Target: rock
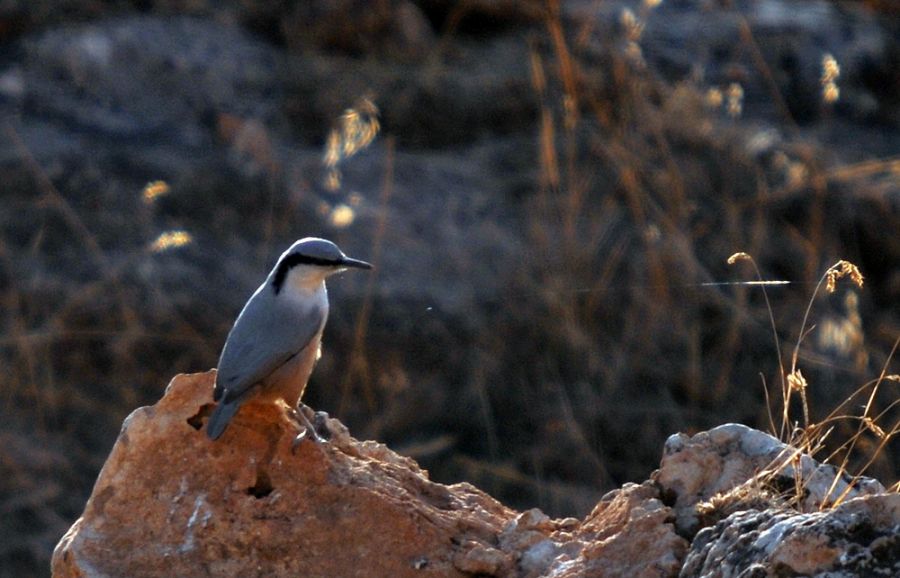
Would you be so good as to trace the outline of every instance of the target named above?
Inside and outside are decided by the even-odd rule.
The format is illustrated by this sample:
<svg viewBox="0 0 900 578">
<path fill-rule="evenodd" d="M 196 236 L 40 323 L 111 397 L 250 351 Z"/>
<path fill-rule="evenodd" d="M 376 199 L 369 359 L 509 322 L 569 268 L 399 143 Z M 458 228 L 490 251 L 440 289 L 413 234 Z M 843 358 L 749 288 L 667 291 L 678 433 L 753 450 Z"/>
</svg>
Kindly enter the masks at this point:
<svg viewBox="0 0 900 578">
<path fill-rule="evenodd" d="M 0 141 L 4 175 L 0 221 L 6 252 L 0 285 L 22 288 L 21 320 L 15 306 L 4 311 L 7 326 L 28 328 L 28 340 L 8 337 L 18 391 L 0 412 L 3 432 L 24 433 L 36 448 L 57 448 L 50 472 L 29 460 L 1 460 L 0 471 L 57 483 L 57 497 L 28 492 L 17 481 L 0 488 L 5 510 L 0 567 L 27 561 L 26 576 L 48 567 L 51 547 L 82 508 L 125 413 L 153 398 L 173 367 L 209 367 L 237 312 L 282 247 L 306 233 L 334 237 L 350 250 L 384 246 L 376 284 L 342 281 L 318 379 L 345 387 L 311 388 L 311 403 L 340 410 L 357 435 L 408 445 L 448 439 L 442 455 L 419 458 L 437 480 L 482 479 L 504 501 L 522 509 L 539 504 L 554 515 L 584 515 L 616 479 L 642 480 L 666 435 L 708 412 L 747 423 L 762 417 L 755 374 L 771 362 L 768 338 L 725 290 L 668 289 L 647 288 L 647 256 L 675 238 L 633 219 L 619 183 L 622 152 L 646 180 L 648 199 L 670 199 L 668 176 L 683 175 L 689 200 L 682 228 L 702 251 L 665 252 L 667 266 L 693 262 L 685 282 L 725 280 L 724 259 L 735 250 L 732 223 L 767 223 L 759 264 L 783 278 L 807 282 L 823 253 L 858 261 L 871 281 L 861 305 L 870 348 L 881 351 L 897 315 L 881 306 L 898 302 L 897 236 L 896 188 L 887 163 L 875 189 L 843 177 L 825 194 L 757 179 L 760 167 L 737 152 L 722 127 L 695 113 L 659 93 L 663 109 L 631 102 L 631 73 L 611 67 L 614 38 L 590 11 L 579 21 L 568 10 L 613 6 L 614 0 L 563 2 L 565 37 L 586 81 L 585 104 L 603 104 L 582 117 L 586 146 L 578 145 L 574 162 L 585 182 L 584 240 L 575 254 L 553 252 L 562 229 L 554 199 L 565 199 L 565 190 L 543 192 L 539 156 L 542 107 L 549 106 L 563 137 L 558 57 L 540 13 L 516 15 L 537 2 L 415 0 L 438 37 L 425 61 L 288 50 L 282 20 L 299 3 L 189 0 L 164 0 L 165 5 L 215 5 L 215 18 L 203 21 L 152 11 L 137 16 L 122 3 L 63 2 L 83 7 L 76 19 L 55 0 L 4 2 L 53 17 L 17 28 L 0 72 L 0 111 L 11 126 Z M 687 92 L 740 80 L 747 88 L 745 117 L 726 121 L 742 134 L 771 104 L 771 94 L 729 21 L 749 3 L 666 1 L 650 14 L 641 44 L 650 74 L 675 81 L 670 89 Z M 867 101 L 865 84 L 882 85 L 885 115 L 897 110 L 896 67 L 880 56 L 886 35 L 877 29 L 867 36 L 854 17 L 849 33 L 802 50 L 802 87 L 811 95 L 822 50 L 832 50 L 842 67 L 841 95 Z M 765 123 L 758 132 L 773 133 L 788 167 L 850 175 L 869 170 L 830 161 L 896 154 L 896 130 L 878 125 L 839 126 L 840 108 L 822 118 L 835 126 L 835 139 L 810 136 L 808 143 Z M 382 112 L 383 139 L 342 168 L 345 186 L 341 196 L 320 190 L 322 143 L 336 115 L 370 89 Z M 191 232 L 196 243 L 161 255 L 145 251 L 160 232 L 175 228 Z M 780 298 L 785 331 L 795 328 L 808 296 L 800 290 Z M 337 229 L 319 211 L 342 202 L 358 210 L 352 228 Z M 591 119 L 604 109 L 636 117 L 621 130 L 594 130 Z M 159 178 L 171 183 L 173 193 L 149 206 L 139 196 L 143 185 Z M 808 240 L 819 208 L 832 231 L 812 253 Z M 549 87 L 545 98 L 532 86 L 532 54 L 540 56 Z M 364 350 L 351 345 L 362 312 L 372 312 Z M 761 45 L 770 63 L 791 52 L 787 41 Z M 725 346 L 728 327 L 740 327 L 738 359 Z M 675 163 L 660 165 L 657 138 L 671 144 Z M 53 362 L 37 374 L 25 369 L 34 353 Z M 714 377 L 731 384 L 710 397 L 701 385 Z M 701 365 L 689 354 L 693 343 L 710 343 Z M 572 417 L 557 416 L 556 402 L 573 402 Z M 695 81 L 688 66 L 699 59 L 706 75 Z M 759 186 L 773 190 L 773 199 L 757 206 Z M 641 2 L 617 2 L 608 22 L 619 22 L 619 8 Z M 829 399 L 816 399 L 815 415 L 827 414 Z M 233 25 L 251 11 L 252 31 Z M 561 325 L 561 312 L 584 310 Z M 66 205 L 45 193 L 50 182 Z M 85 253 L 95 239 L 103 254 Z M 546 542 L 528 557 L 540 561 Z M 859 68 L 873 57 L 872 73 Z"/>
<path fill-rule="evenodd" d="M 355 440 L 338 420 L 324 418 L 332 435 L 328 442 L 294 441 L 302 430 L 281 404 L 247 402 L 219 442 L 211 442 L 202 430 L 210 411 L 215 371 L 200 374 L 175 376 L 158 404 L 136 410 L 126 420 L 83 513 L 56 546 L 51 570 L 56 578 L 104 576 L 190 576 L 205 573 L 227 576 L 485 576 L 535 578 L 720 576 L 735 575 L 751 567 L 788 569 L 801 574 L 824 572 L 895 572 L 899 565 L 900 494 L 885 494 L 877 482 L 838 487 L 851 496 L 869 493 L 830 510 L 801 513 L 764 498 L 753 508 L 736 511 L 698 533 L 691 545 L 675 528 L 676 515 L 694 520 L 691 504 L 756 479 L 757 471 L 794 452 L 770 436 L 732 423 L 692 437 L 672 436 L 655 481 L 626 485 L 605 495 L 585 519 L 553 519 L 536 508 L 518 514 L 467 483 L 445 486 L 429 481 L 427 471 L 379 443 Z M 826 468 L 802 455 L 798 475 L 806 477 L 809 495 L 803 506 L 829 505 L 816 485 Z M 677 508 L 667 507 L 662 497 L 673 500 Z"/>
<path fill-rule="evenodd" d="M 176 376 L 157 405 L 136 410 L 126 420 L 118 440 L 98 480 L 83 515 L 59 543 L 53 559 L 53 576 L 189 576 L 207 572 L 223 576 L 462 576 L 452 561 L 472 550 L 491 548 L 491 540 L 515 514 L 478 490 L 463 483 L 448 487 L 433 483 L 415 463 L 371 442 L 356 442 L 332 420 L 336 434 L 330 443 L 301 442 L 292 452 L 292 441 L 300 430 L 281 407 L 249 403 L 218 442 L 209 442 L 201 426 L 210 402 L 214 373 Z"/>
<path fill-rule="evenodd" d="M 333 438 L 324 444 L 305 441 L 292 445 L 301 429 L 282 406 L 249 402 L 217 443 L 207 439 L 202 428 L 210 411 L 214 371 L 201 374 L 175 376 L 158 404 L 136 410 L 127 418 L 82 515 L 56 546 L 52 564 L 53 576 L 188 576 L 206 572 L 216 575 L 315 576 L 459 576 L 470 574 L 497 576 L 675 576 L 688 543 L 674 534 L 672 511 L 663 505 L 653 484 L 630 485 L 609 494 L 582 523 L 573 519 L 554 520 L 536 509 L 517 514 L 468 484 L 443 485 L 431 482 L 417 464 L 377 443 L 356 441 L 337 420 L 327 420 Z"/>
<path fill-rule="evenodd" d="M 732 576 L 771 576 L 777 568 L 777 576 L 820 576 L 825 577 L 900 576 L 900 494 L 880 494 L 851 499 L 832 510 L 797 515 L 787 510 L 744 511 L 736 513 L 712 527 L 704 529 L 695 538 L 680 576 L 684 578 L 702 577 L 709 578 Z"/>
<path fill-rule="evenodd" d="M 658 488 L 648 482 L 640 485 L 630 484 L 605 496 L 586 519 L 577 536 L 585 545 L 579 560 L 582 564 L 560 565 L 548 576 L 572 578 L 579 576 L 618 577 L 654 577 L 677 576 L 688 544 L 683 538 L 677 535 L 673 526 L 673 511 L 661 502 Z"/>
<path fill-rule="evenodd" d="M 726 424 L 691 437 L 680 433 L 667 439 L 660 468 L 654 477 L 666 495 L 675 496 L 676 525 L 681 532 L 694 533 L 698 526 L 697 507 L 699 503 L 731 492 L 740 487 L 761 488 L 767 485 L 782 488 L 793 488 L 796 474 L 803 479 L 802 499 L 798 505 L 805 511 L 814 511 L 838 501 L 839 497 L 845 499 L 885 492 L 884 487 L 878 481 L 867 478 L 856 479 L 828 464 L 821 464 L 767 434 L 740 424 Z M 763 503 L 772 504 L 767 498 Z"/>
</svg>

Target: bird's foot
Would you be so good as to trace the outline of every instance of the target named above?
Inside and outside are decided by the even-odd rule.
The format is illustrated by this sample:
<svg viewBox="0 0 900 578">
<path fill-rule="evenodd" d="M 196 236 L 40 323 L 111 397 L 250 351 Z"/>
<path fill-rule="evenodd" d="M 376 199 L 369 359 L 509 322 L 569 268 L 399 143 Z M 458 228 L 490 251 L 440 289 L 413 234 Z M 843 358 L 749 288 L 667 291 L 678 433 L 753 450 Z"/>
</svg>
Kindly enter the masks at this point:
<svg viewBox="0 0 900 578">
<path fill-rule="evenodd" d="M 313 420 L 314 430 L 324 440 L 329 441 L 333 438 L 333 433 L 329 426 L 328 420 L 330 419 L 329 413 L 322 411 L 315 411 Z"/>
<path fill-rule="evenodd" d="M 313 423 L 307 417 L 303 409 L 310 409 L 302 403 L 300 407 L 291 410 L 291 415 L 304 430 L 294 440 L 292 444 L 292 450 L 296 448 L 301 442 L 308 438 L 317 443 L 326 443 L 331 437 L 331 432 L 328 426 L 327 422 L 329 415 L 325 412 L 319 411 L 314 414 Z"/>
</svg>

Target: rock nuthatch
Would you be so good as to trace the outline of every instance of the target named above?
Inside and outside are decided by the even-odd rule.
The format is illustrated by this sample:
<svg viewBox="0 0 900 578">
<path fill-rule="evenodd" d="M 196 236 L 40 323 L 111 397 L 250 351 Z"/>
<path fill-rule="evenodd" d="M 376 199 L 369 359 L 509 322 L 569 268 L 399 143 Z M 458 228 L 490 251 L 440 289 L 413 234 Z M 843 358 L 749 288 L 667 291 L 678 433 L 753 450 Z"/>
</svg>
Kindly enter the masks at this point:
<svg viewBox="0 0 900 578">
<path fill-rule="evenodd" d="M 283 253 L 265 281 L 248 300 L 227 337 L 218 365 L 214 397 L 218 403 L 206 427 L 207 434 L 213 441 L 220 437 L 243 402 L 251 398 L 274 401 L 282 400 L 293 408 L 297 406 L 320 353 L 320 340 L 327 319 L 329 307 L 325 279 L 348 268 L 372 269 L 372 264 L 347 257 L 333 242 L 318 238 L 305 238 L 297 241 Z M 316 436 L 305 418 L 308 433 Z"/>
</svg>

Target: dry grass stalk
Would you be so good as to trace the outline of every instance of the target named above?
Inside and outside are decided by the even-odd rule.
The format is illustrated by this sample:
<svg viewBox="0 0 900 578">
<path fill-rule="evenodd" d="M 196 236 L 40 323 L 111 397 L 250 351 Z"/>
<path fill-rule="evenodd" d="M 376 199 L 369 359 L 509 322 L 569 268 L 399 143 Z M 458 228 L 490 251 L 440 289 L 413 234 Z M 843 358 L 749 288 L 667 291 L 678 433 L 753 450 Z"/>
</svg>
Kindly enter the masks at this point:
<svg viewBox="0 0 900 578">
<path fill-rule="evenodd" d="M 826 440 L 833 431 L 836 423 L 844 421 L 856 421 L 856 433 L 824 459 L 825 463 L 833 464 L 837 462 L 837 473 L 828 492 L 829 497 L 833 493 L 849 467 L 850 458 L 865 434 L 873 435 L 878 443 L 861 469 L 852 475 L 855 482 L 900 431 L 900 420 L 887 429 L 882 422 L 894 407 L 900 406 L 900 399 L 895 400 L 876 415 L 872 415 L 880 386 L 883 382 L 898 379 L 892 374 L 887 374 L 888 364 L 900 342 L 900 338 L 896 341 L 879 378 L 859 388 L 823 420 L 816 422 L 810 418 L 808 394 L 809 384 L 797 366 L 800 346 L 807 333 L 806 326 L 813 303 L 819 291 L 824 287 L 826 293 L 833 293 L 839 280 L 846 277 L 859 288 L 863 287 L 864 279 L 858 267 L 848 261 L 840 260 L 825 271 L 815 288 L 807 306 L 793 353 L 790 371 L 785 373 L 783 366 L 780 372 L 783 380 L 781 424 L 779 438 L 797 449 L 797 453 L 767 474 L 774 475 L 786 464 L 794 464 L 795 484 L 795 503 L 802 498 L 805 481 L 798 466 L 800 453 L 815 455 L 823 450 Z M 802 427 L 792 423 L 790 407 L 793 394 L 800 394 L 803 417 Z M 846 414 L 843 409 L 868 390 L 869 394 L 861 415 Z M 739 252 L 728 258 L 728 265 L 743 261 L 751 262 L 756 270 L 757 278 L 761 278 L 754 261 L 747 253 Z M 822 506 L 836 506 L 844 500 L 851 489 L 851 485 Z M 779 363 L 781 356 L 776 332 L 776 346 L 779 350 Z M 769 306 L 771 320 L 774 328 L 774 320 Z M 770 422 L 772 413 L 769 408 Z"/>
</svg>

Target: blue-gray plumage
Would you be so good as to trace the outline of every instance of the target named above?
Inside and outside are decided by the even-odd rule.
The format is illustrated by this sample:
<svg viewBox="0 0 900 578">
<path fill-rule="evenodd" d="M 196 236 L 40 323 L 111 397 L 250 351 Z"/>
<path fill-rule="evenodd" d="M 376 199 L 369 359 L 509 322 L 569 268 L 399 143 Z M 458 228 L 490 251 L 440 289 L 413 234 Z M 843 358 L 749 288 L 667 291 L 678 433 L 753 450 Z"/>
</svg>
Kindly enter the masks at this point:
<svg viewBox="0 0 900 578">
<path fill-rule="evenodd" d="M 266 280 L 249 299 L 231 329 L 219 360 L 214 396 L 218 404 L 207 425 L 207 435 L 214 440 L 220 437 L 243 402 L 252 397 L 284 401 L 292 407 L 297 406 L 319 354 L 320 340 L 328 315 L 328 303 L 325 278 L 348 268 L 372 269 L 369 263 L 349 258 L 332 242 L 316 238 L 305 238 L 294 243 L 280 258 Z"/>
</svg>

